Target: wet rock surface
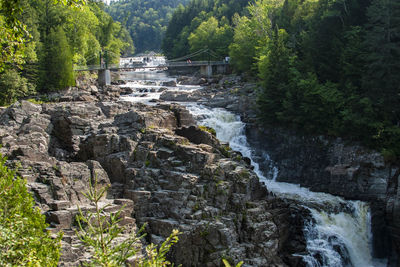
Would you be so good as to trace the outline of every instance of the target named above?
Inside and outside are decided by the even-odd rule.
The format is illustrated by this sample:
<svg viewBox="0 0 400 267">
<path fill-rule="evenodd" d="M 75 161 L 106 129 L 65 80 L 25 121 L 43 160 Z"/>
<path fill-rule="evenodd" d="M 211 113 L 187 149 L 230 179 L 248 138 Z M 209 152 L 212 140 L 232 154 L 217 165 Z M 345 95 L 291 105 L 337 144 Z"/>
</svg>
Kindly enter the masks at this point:
<svg viewBox="0 0 400 267">
<path fill-rule="evenodd" d="M 9 158 L 8 162 L 10 166 L 20 165 L 17 172 L 25 177 L 38 205 L 46 215 L 51 231 L 64 231 L 60 266 L 77 266 L 88 260 L 89 254 L 77 246 L 79 242 L 74 231 L 78 204 L 83 209 L 94 209 L 82 193 L 88 190 L 89 180 L 98 179 L 98 186 L 112 184 L 106 199 L 102 200 L 104 204 L 110 204 L 108 212 L 114 212 L 124 206 L 122 223 L 133 229 L 147 222 L 148 242 L 160 243 L 175 227 L 182 232 L 179 243 L 174 247 L 170 257 L 173 262 L 187 266 L 222 266 L 221 257 L 228 258 L 235 262 L 245 260 L 245 266 L 301 266 L 299 258 L 291 254 L 303 252 L 305 243 L 298 217 L 308 215 L 291 202 L 281 200 L 269 194 L 245 160 L 236 156 L 229 157 L 224 152 L 226 148 L 211 134 L 194 126 L 194 121 L 186 109 L 178 105 L 166 104 L 153 107 L 125 102 L 67 102 L 38 105 L 23 101 L 10 106 L 0 114 L 0 128 L 1 152 Z"/>
<path fill-rule="evenodd" d="M 221 107 L 239 114 L 243 121 L 247 123 L 246 132 L 250 145 L 255 149 L 255 159 L 265 174 L 272 173 L 270 157 L 279 170 L 277 180 L 301 185 L 317 192 L 325 192 L 352 200 L 362 200 L 370 203 L 373 237 L 374 257 L 381 258 L 389 258 L 388 266 L 398 266 L 400 250 L 400 201 L 400 190 L 399 186 L 400 172 L 399 167 L 385 162 L 381 154 L 367 149 L 357 144 L 349 144 L 342 140 L 319 137 L 300 136 L 296 133 L 274 127 L 269 128 L 261 127 L 257 119 L 255 107 L 257 84 L 242 81 L 241 77 L 233 76 L 227 76 L 217 81 L 205 80 L 203 89 L 181 95 L 177 93 L 168 95 L 169 101 L 189 101 L 194 98 L 199 103 L 212 107 Z M 183 78 L 181 83 L 194 83 L 199 84 L 198 80 Z M 291 264 L 297 265 L 294 260 Z M 266 151 L 269 157 L 265 157 Z"/>
<path fill-rule="evenodd" d="M 227 76 L 217 81 L 209 81 L 204 89 L 192 92 L 187 98 L 199 98 L 197 102 L 212 107 L 221 107 L 241 115 L 242 121 L 246 122 L 246 135 L 250 144 L 255 150 L 254 158 L 259 164 L 264 173 L 272 175 L 274 166 L 279 169 L 277 180 L 301 185 L 317 192 L 323 192 L 353 200 L 360 200 L 368 202 L 371 208 L 371 218 L 373 237 L 374 257 L 381 258 L 389 258 L 388 266 L 398 266 L 400 251 L 400 202 L 400 189 L 399 185 L 400 169 L 397 165 L 385 162 L 383 156 L 378 152 L 369 150 L 357 144 L 351 144 L 342 140 L 323 137 L 302 136 L 297 133 L 274 127 L 267 128 L 260 125 L 254 107 L 256 96 L 257 84 L 242 81 L 241 77 Z M 274 162 L 271 166 L 270 159 Z"/>
<path fill-rule="evenodd" d="M 278 181 L 293 183 L 309 188 L 313 191 L 324 192 L 354 200 L 362 200 L 370 203 L 373 238 L 374 256 L 380 258 L 389 258 L 389 266 L 397 266 L 400 252 L 400 221 L 396 219 L 400 213 L 400 198 L 398 185 L 399 173 L 398 167 L 385 163 L 382 155 L 358 145 L 345 144 L 341 139 L 329 139 L 322 137 L 308 137 L 300 136 L 282 129 L 270 129 L 260 128 L 254 124 L 247 127 L 248 142 L 254 147 L 258 148 L 257 154 L 263 169 L 267 174 L 270 170 L 270 163 L 262 164 L 263 151 L 268 151 L 269 155 L 279 169 Z"/>
</svg>

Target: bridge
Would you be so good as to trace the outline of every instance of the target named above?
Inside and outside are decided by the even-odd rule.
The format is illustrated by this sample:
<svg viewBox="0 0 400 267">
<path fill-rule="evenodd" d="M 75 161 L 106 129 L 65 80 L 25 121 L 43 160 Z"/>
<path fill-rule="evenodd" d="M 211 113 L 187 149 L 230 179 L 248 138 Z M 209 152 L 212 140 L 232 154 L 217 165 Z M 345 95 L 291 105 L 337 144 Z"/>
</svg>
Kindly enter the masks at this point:
<svg viewBox="0 0 400 267">
<path fill-rule="evenodd" d="M 74 67 L 74 71 L 93 71 L 97 70 L 108 69 L 112 71 L 126 70 L 127 71 L 145 69 L 164 69 L 174 67 L 198 67 L 210 65 L 215 66 L 224 66 L 230 64 L 225 61 L 192 61 L 188 62 L 189 61 L 168 62 L 168 61 L 164 64 L 154 65 L 132 64 L 127 65 L 115 64 L 108 65 L 107 68 L 103 65 L 98 65 L 78 66 Z"/>
<path fill-rule="evenodd" d="M 211 61 L 211 57 L 220 57 L 207 48 L 206 48 L 186 56 L 172 60 L 167 60 L 163 62 L 159 62 L 158 64 L 149 64 L 149 59 L 147 56 L 147 63 L 145 55 L 143 61 L 139 62 L 138 61 L 132 62 L 131 59 L 128 63 L 112 64 L 108 64 L 107 52 L 106 51 L 103 59 L 101 52 L 100 53 L 100 65 L 78 66 L 74 66 L 74 71 L 98 71 L 99 79 L 99 83 L 103 85 L 109 85 L 111 81 L 110 75 L 110 71 L 134 71 L 150 69 L 157 70 L 172 70 L 194 68 L 200 68 L 200 74 L 211 77 L 214 71 L 218 73 L 226 73 L 228 69 L 229 64 L 228 60 L 216 61 Z M 209 55 L 209 61 L 192 61 L 189 59 L 205 53 Z M 105 58 L 105 62 L 102 60 Z"/>
</svg>

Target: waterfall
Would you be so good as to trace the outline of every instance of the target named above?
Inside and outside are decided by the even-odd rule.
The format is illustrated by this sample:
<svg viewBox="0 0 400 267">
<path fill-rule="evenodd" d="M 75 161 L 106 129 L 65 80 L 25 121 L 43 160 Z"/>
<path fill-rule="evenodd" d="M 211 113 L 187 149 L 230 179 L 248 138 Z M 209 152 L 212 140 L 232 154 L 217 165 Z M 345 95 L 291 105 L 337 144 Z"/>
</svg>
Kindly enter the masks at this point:
<svg viewBox="0 0 400 267">
<path fill-rule="evenodd" d="M 198 124 L 214 128 L 218 139 L 229 144 L 232 149 L 241 152 L 243 156 L 250 158 L 252 166 L 262 182 L 266 183 L 267 189 L 279 196 L 297 201 L 310 211 L 313 220 L 305 223 L 304 228 L 308 255 L 296 255 L 302 257 L 308 266 L 324 266 L 328 267 L 351 266 L 357 267 L 382 266 L 373 261 L 371 248 L 369 244 L 371 239 L 369 206 L 365 203 L 360 201 L 347 201 L 342 198 L 323 193 L 312 192 L 305 188 L 292 184 L 276 182 L 278 170 L 269 158 L 268 154 L 264 153 L 264 158 L 270 161 L 271 173 L 262 173 L 258 163 L 253 160 L 253 154 L 245 135 L 245 124 L 241 122 L 240 117 L 223 109 L 216 108 L 212 109 L 200 105 L 188 104 L 187 107 L 197 120 Z"/>
</svg>

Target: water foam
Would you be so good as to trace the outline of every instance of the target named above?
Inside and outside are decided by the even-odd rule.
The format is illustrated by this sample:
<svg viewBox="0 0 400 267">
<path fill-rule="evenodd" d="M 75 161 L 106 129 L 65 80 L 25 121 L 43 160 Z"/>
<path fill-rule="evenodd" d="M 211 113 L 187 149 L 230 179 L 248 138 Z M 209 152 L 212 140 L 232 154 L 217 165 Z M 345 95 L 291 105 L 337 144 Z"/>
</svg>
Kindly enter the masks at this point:
<svg viewBox="0 0 400 267">
<path fill-rule="evenodd" d="M 276 167 L 268 178 L 262 173 L 257 163 L 253 161 L 253 154 L 245 135 L 245 124 L 241 122 L 240 117 L 223 109 L 212 109 L 198 105 L 191 104 L 187 106 L 189 110 L 197 119 L 199 124 L 214 128 L 218 139 L 229 144 L 232 149 L 240 152 L 246 157 L 250 158 L 255 171 L 259 177 L 266 185 L 269 190 L 282 197 L 295 200 L 303 204 L 303 206 L 310 210 L 313 220 L 306 223 L 304 229 L 307 245 L 308 255 L 301 255 L 308 266 L 322 266 L 331 267 L 348 266 L 361 267 L 379 266 L 379 264 L 374 264 L 371 255 L 371 249 L 369 245 L 370 235 L 369 227 L 370 221 L 369 207 L 366 203 L 359 201 L 347 201 L 341 198 L 329 194 L 313 192 L 294 184 L 275 182 L 278 171 Z M 269 156 L 265 154 L 269 161 Z"/>
</svg>

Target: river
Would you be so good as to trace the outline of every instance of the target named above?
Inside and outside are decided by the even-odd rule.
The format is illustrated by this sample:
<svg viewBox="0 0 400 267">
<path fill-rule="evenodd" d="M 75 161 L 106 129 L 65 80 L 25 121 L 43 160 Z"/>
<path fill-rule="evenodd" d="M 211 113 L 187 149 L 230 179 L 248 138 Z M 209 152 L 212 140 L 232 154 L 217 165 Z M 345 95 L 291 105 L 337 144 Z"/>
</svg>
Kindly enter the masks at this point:
<svg viewBox="0 0 400 267">
<path fill-rule="evenodd" d="M 232 149 L 241 152 L 243 156 L 250 158 L 255 171 L 262 182 L 267 186 L 268 190 L 281 197 L 295 200 L 310 211 L 313 219 L 304 223 L 305 238 L 307 242 L 307 255 L 297 255 L 302 257 L 307 266 L 314 267 L 322 266 L 331 267 L 349 266 L 360 267 L 378 267 L 385 266 L 387 262 L 373 259 L 371 242 L 372 238 L 369 207 L 366 203 L 359 201 L 347 201 L 341 198 L 329 194 L 312 192 L 297 185 L 277 182 L 276 178 L 279 170 L 275 167 L 273 162 L 269 159 L 268 152 L 264 152 L 264 160 L 268 160 L 272 171 L 264 174 L 260 169 L 258 163 L 253 160 L 254 156 L 252 148 L 248 144 L 245 134 L 245 124 L 241 121 L 239 116 L 221 108 L 211 108 L 193 103 L 181 103 L 188 108 L 199 124 L 214 128 L 219 140 L 228 143 Z M 126 101 L 140 102 L 152 105 L 156 104 L 163 90 L 185 91 L 201 89 L 201 86 L 184 86 L 168 87 L 162 86 L 162 83 L 177 80 L 163 72 L 147 71 L 149 72 L 126 72 L 120 78 L 130 81 L 125 85 L 135 89 L 135 93 L 121 98 Z"/>
</svg>

